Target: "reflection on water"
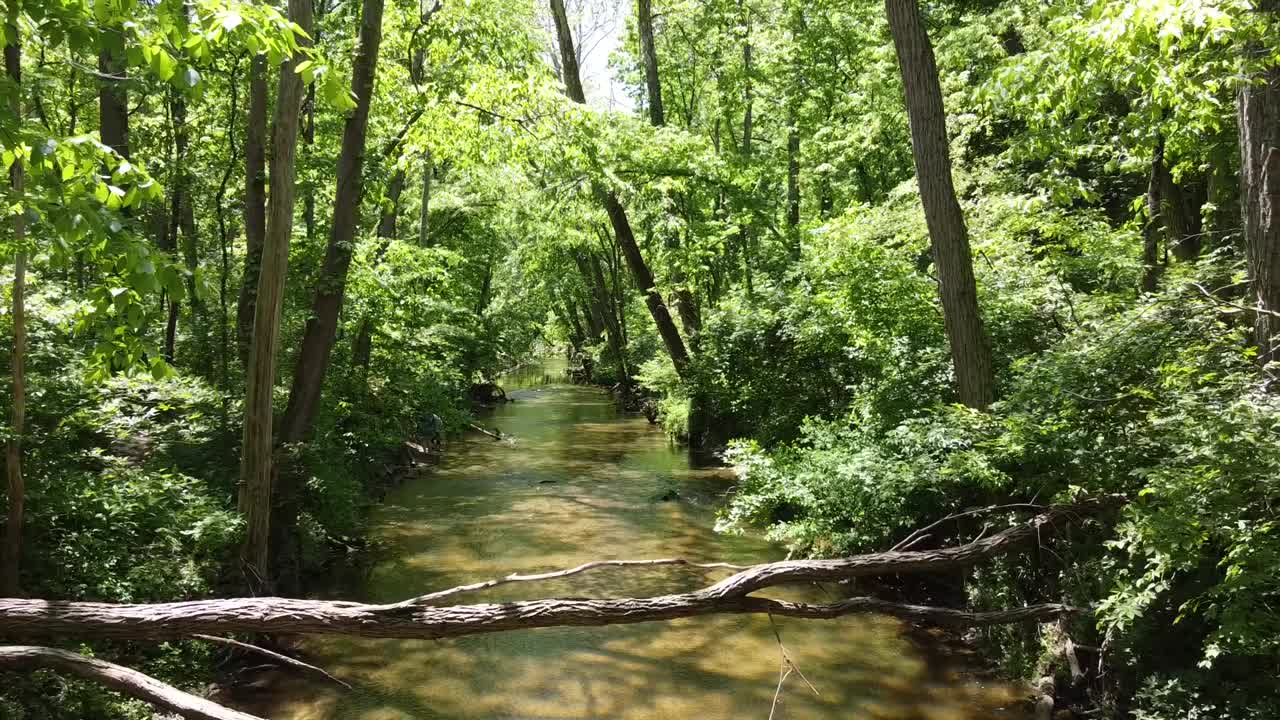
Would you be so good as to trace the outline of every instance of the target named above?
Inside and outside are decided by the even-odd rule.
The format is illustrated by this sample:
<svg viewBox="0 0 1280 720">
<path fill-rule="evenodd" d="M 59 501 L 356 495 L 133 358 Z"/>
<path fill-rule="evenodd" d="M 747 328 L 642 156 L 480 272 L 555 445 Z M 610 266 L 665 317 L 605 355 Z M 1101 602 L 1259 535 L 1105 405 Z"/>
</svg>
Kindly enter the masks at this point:
<svg viewBox="0 0 1280 720">
<path fill-rule="evenodd" d="M 390 493 L 375 515 L 373 533 L 391 548 L 388 559 L 374 568 L 362 600 L 391 601 L 458 584 L 507 574 L 569 567 L 591 559 L 673 557 L 748 563 L 780 558 L 779 550 L 755 539 L 724 537 L 711 532 L 715 508 L 731 482 L 723 470 L 691 468 L 686 454 L 669 447 L 661 430 L 636 417 L 619 417 L 605 394 L 595 389 L 546 384 L 561 377 L 535 366 L 506 381 L 515 402 L 499 408 L 484 422 L 515 438 L 501 443 L 482 436 L 451 442 L 443 465 Z M 346 694 L 297 678 L 284 679 L 265 706 L 249 708 L 273 718 L 379 720 L 415 718 L 697 718 L 704 720 L 768 717 L 779 679 L 780 651 L 768 617 L 706 617 L 661 623 L 591 628 L 540 629 L 438 641 L 413 641 L 319 638 L 306 641 L 309 657 L 356 688 Z M 776 626 L 790 655 L 820 696 L 791 674 L 773 717 L 964 720 L 1019 716 L 1000 708 L 1015 705 L 1012 691 L 977 684 L 936 667 L 906 638 L 896 620 L 855 617 L 826 621 L 779 619 Z M 646 569 L 604 569 L 552 582 L 513 584 L 458 599 L 461 603 L 540 597 L 654 594 L 696 588 L 725 573 L 669 567 Z M 656 500 L 673 487 L 679 492 L 676 501 Z M 783 594 L 817 599 L 817 589 Z"/>
</svg>

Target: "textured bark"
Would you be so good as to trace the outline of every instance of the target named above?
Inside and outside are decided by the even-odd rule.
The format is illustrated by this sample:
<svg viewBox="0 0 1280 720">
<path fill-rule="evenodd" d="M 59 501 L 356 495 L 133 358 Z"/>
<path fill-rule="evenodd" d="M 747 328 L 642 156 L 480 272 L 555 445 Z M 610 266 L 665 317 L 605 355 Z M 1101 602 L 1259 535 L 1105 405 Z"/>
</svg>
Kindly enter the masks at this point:
<svg viewBox="0 0 1280 720">
<path fill-rule="evenodd" d="M 102 142 L 113 149 L 122 157 L 129 158 L 129 127 L 126 89 L 127 73 L 125 62 L 124 32 L 119 26 L 108 26 L 101 29 L 98 64 L 101 75 L 99 93 L 100 137 Z"/>
<path fill-rule="evenodd" d="M 272 399 L 276 376 L 276 357 L 290 242 L 293 226 L 295 191 L 295 166 L 300 108 L 304 87 L 295 65 L 302 60 L 300 55 L 284 62 L 280 69 L 274 120 L 270 182 L 271 192 L 258 286 L 246 379 L 245 416 L 238 506 L 246 518 L 247 532 L 241 556 L 250 585 L 264 587 L 268 584 L 270 525 L 272 512 L 273 428 Z M 289 0 L 288 17 L 309 35 L 312 28 L 311 0 Z M 299 37 L 299 43 L 308 43 L 305 37 Z"/>
<path fill-rule="evenodd" d="M 22 464 L 22 436 L 25 431 L 26 375 L 25 275 L 27 261 L 26 242 L 26 214 L 19 212 L 12 215 L 12 234 L 15 251 L 15 268 L 12 290 L 13 345 L 11 362 L 12 394 L 8 440 L 6 444 L 6 487 L 8 506 L 3 551 L 0 561 L 0 595 L 15 596 L 19 592 L 24 517 L 25 485 Z M 4 56 L 7 76 L 16 88 L 21 88 L 21 55 L 19 39 L 5 45 Z M 10 167 L 9 177 L 12 194 L 10 202 L 22 202 L 25 178 L 23 159 L 17 158 Z M 9 0 L 6 34 L 20 39 L 19 31 L 13 20 L 18 17 L 17 0 Z M 14 117 L 21 117 L 21 92 L 14 92 L 8 100 Z"/>
<path fill-rule="evenodd" d="M 963 545 L 938 550 L 882 552 L 837 559 L 783 561 L 752 566 L 696 591 L 647 597 L 591 599 L 573 598 L 462 605 L 435 605 L 441 599 L 517 581 L 533 581 L 571 575 L 606 566 L 626 565 L 689 564 L 679 560 L 598 562 L 559 572 L 504 578 L 462 586 L 392 604 L 377 605 L 347 602 L 267 597 L 134 605 L 0 598 L 0 635 L 13 636 L 91 637 L 125 639 L 184 637 L 199 633 L 319 633 L 370 637 L 435 639 L 530 628 L 624 624 L 723 613 L 759 613 L 808 618 L 829 618 L 847 614 L 874 612 L 914 620 L 964 626 L 976 626 L 1052 618 L 1081 611 L 1073 607 L 1049 604 L 988 613 L 900 604 L 862 596 L 828 604 L 782 602 L 748 595 L 765 588 L 786 584 L 837 581 L 861 577 L 955 571 L 1016 550 L 1047 536 L 1058 525 L 1099 509 L 1098 503 L 1056 508 L 992 536 Z"/>
<path fill-rule="evenodd" d="M 1163 205 L 1162 201 L 1163 177 L 1165 173 L 1163 156 L 1164 152 L 1164 137 L 1158 137 L 1151 164 L 1146 202 L 1147 218 L 1143 234 L 1143 273 L 1141 281 L 1141 290 L 1145 293 L 1151 293 L 1157 289 L 1161 268 L 1159 248 L 1159 241 L 1162 231 Z"/>
<path fill-rule="evenodd" d="M 338 163 L 337 182 L 330 236 L 297 363 L 282 427 L 282 440 L 286 443 L 304 442 L 309 435 L 319 408 L 319 402 L 326 372 L 330 362 L 349 269 L 352 259 L 363 191 L 363 166 L 368 123 L 382 33 L 383 0 L 364 0 L 359 42 L 353 67 L 352 91 L 356 99 L 356 108 L 346 120 Z"/>
<path fill-rule="evenodd" d="M 265 150 L 267 139 L 268 95 L 266 55 L 258 55 L 252 59 L 250 67 L 250 82 L 245 144 L 245 163 L 246 177 L 244 211 L 246 254 L 237 307 L 238 349 L 242 364 L 247 363 L 252 336 L 263 243 L 266 230 L 266 171 Z"/>
<path fill-rule="evenodd" d="M 337 170 L 337 184 L 329 239 L 295 368 L 287 405 L 281 425 L 281 442 L 287 444 L 307 442 L 319 411 L 321 394 L 336 339 L 338 322 L 355 245 L 363 193 L 363 161 L 379 51 L 382 36 L 383 0 L 364 0 L 358 46 L 353 66 L 352 91 L 356 99 L 356 107 L 345 123 Z M 303 477 L 296 467 L 277 474 L 276 499 L 273 503 L 272 533 L 277 571 L 274 576 L 290 591 L 297 591 L 301 584 L 296 528 L 300 506 L 299 496 Z"/>
<path fill-rule="evenodd" d="M 431 150 L 426 151 L 423 162 L 423 183 L 419 216 L 418 244 L 422 247 L 427 247 L 430 241 L 429 226 L 429 217 L 433 164 Z"/>
<path fill-rule="evenodd" d="M 657 127 L 665 125 L 665 114 L 662 98 L 652 19 L 651 0 L 637 0 L 637 24 L 645 73 L 649 114 L 652 124 Z"/>
<path fill-rule="evenodd" d="M 1189 189 L 1174 181 L 1172 174 L 1166 166 L 1162 175 L 1161 195 L 1162 199 L 1162 212 L 1166 234 L 1166 245 L 1179 262 L 1193 262 L 1199 257 L 1202 243 L 1201 234 L 1200 203 L 1193 200 L 1194 196 Z"/>
<path fill-rule="evenodd" d="M 979 311 L 967 229 L 954 189 L 945 115 L 934 54 L 916 0 L 884 0 L 903 80 L 917 179 L 938 274 L 944 321 L 956 377 L 959 401 L 971 407 L 984 408 L 994 400 L 994 377 L 988 340 Z"/>
<path fill-rule="evenodd" d="M 653 276 L 639 248 L 625 210 L 615 193 L 597 184 L 593 189 L 608 215 L 617 242 L 626 260 L 636 286 L 643 296 L 670 358 L 678 374 L 685 376 L 688 371 L 689 357 L 683 340 L 665 303 L 656 288 Z M 585 96 L 580 77 L 578 62 L 563 0 L 549 0 L 556 28 L 561 60 L 562 74 L 567 96 L 576 103 L 585 104 Z"/>
<path fill-rule="evenodd" d="M 800 169 L 799 155 L 800 151 L 800 137 L 798 125 L 798 111 L 796 105 L 799 99 L 792 97 L 788 102 L 787 165 L 787 215 L 786 219 L 789 236 L 790 252 L 793 261 L 799 260 L 801 255 L 801 246 L 798 226 L 801 218 L 799 179 Z"/>
<path fill-rule="evenodd" d="M 256 716 L 233 710 L 180 690 L 134 670 L 64 650 L 45 647 L 20 646 L 0 646 L 0 668 L 8 670 L 26 670 L 47 669 L 79 677 L 99 684 L 191 720 L 262 720 Z"/>
<path fill-rule="evenodd" d="M 1280 359 L 1280 269 L 1280 65 L 1270 63 L 1241 87 L 1238 97 L 1238 121 L 1241 158 L 1241 199 L 1247 259 L 1251 283 L 1252 304 L 1256 310 L 1254 321 L 1254 340 L 1259 350 L 1259 361 L 1263 364 Z M 1280 0 L 1258 0 L 1256 10 L 1280 20 Z M 1252 46 L 1249 55 L 1262 57 L 1270 48 Z"/>
</svg>

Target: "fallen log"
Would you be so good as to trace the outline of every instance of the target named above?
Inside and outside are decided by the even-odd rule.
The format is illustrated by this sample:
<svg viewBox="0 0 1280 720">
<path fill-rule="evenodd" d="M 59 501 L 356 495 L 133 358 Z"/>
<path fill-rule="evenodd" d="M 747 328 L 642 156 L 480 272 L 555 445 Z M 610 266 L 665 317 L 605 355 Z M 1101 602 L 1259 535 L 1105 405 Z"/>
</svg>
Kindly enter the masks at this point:
<svg viewBox="0 0 1280 720">
<path fill-rule="evenodd" d="M 46 647 L 20 646 L 0 646 L 0 669 L 49 669 L 84 678 L 192 720 L 262 720 L 262 718 L 228 708 L 180 690 L 132 669 L 64 650 Z"/>
<path fill-rule="evenodd" d="M 207 600 L 153 604 L 120 604 L 9 598 L 0 600 L 0 635 L 119 638 L 124 639 L 189 637 L 196 634 L 265 633 L 339 634 L 368 637 L 437 639 L 522 629 L 638 623 L 712 614 L 764 613 L 801 618 L 831 618 L 854 613 L 882 613 L 910 620 L 953 625 L 985 625 L 1057 618 L 1082 611 L 1065 605 L 1047 604 L 1001 611 L 973 613 L 954 609 L 901 604 L 861 596 L 830 604 L 798 603 L 748 596 L 755 591 L 778 585 L 843 580 L 865 576 L 934 572 L 962 568 L 1011 551 L 1049 532 L 1057 522 L 1069 520 L 1097 508 L 1096 504 L 1054 508 L 1030 520 L 983 539 L 955 547 L 920 551 L 891 551 L 830 560 L 796 560 L 755 565 L 701 589 L 689 592 L 636 598 L 557 598 L 514 602 L 435 606 L 433 601 L 458 593 L 490 587 L 498 582 L 478 583 L 385 605 L 270 597 Z M 631 561 L 611 564 L 589 564 L 588 569 L 645 563 Z"/>
</svg>

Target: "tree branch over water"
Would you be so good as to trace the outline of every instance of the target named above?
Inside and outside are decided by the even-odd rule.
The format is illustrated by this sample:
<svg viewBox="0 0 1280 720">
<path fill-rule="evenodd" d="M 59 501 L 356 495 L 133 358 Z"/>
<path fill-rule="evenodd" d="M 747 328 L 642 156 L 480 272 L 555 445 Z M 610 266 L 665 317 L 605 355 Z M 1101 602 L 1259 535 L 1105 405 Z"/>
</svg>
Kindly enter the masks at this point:
<svg viewBox="0 0 1280 720">
<path fill-rule="evenodd" d="M 120 604 L 11 598 L 0 599 L 0 635 L 11 637 L 108 638 L 122 639 L 205 638 L 206 634 L 249 633 L 312 633 L 384 638 L 438 639 L 546 627 L 628 624 L 716 614 L 759 614 L 824 620 L 853 614 L 878 613 L 909 621 L 963 627 L 1050 620 L 1088 610 L 1054 603 L 983 612 L 893 602 L 871 597 L 855 597 L 832 603 L 812 604 L 752 596 L 755 591 L 790 584 L 839 581 L 861 577 L 929 573 L 959 569 L 1033 544 L 1061 524 L 1080 520 L 1107 505 L 1103 501 L 1051 508 L 995 535 L 948 548 L 918 551 L 888 551 L 827 560 L 791 560 L 744 567 L 720 563 L 695 563 L 682 559 L 596 561 L 563 570 L 527 575 L 517 574 L 456 587 L 389 604 L 263 597 L 148 604 Z M 444 598 L 513 583 L 560 579 L 603 569 L 678 565 L 738 572 L 695 591 L 646 597 L 600 598 L 557 598 L 497 603 L 437 605 Z M 179 692 L 135 671 L 120 669 L 136 682 L 124 682 L 83 656 L 47 648 L 0 647 L 0 666 L 53 667 L 87 677 L 162 706 L 172 698 L 139 679 Z M 196 710 L 185 717 L 245 719 L 245 714 L 202 714 Z"/>
</svg>

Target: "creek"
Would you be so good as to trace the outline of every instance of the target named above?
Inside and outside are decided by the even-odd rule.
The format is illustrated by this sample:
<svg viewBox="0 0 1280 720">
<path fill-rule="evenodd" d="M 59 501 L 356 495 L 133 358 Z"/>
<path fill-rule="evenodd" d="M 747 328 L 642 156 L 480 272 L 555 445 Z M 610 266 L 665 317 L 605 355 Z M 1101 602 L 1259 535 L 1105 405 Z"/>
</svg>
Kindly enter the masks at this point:
<svg viewBox="0 0 1280 720">
<path fill-rule="evenodd" d="M 655 718 L 719 720 L 781 718 L 905 720 L 970 720 L 1023 717 L 1017 691 L 963 671 L 974 663 L 939 652 L 929 637 L 888 618 L 860 616 L 825 621 L 725 615 L 635 625 L 528 630 L 436 642 L 318 637 L 305 640 L 306 656 L 355 687 L 345 692 L 299 677 L 281 677 L 254 711 L 279 720 L 371 720 L 505 718 Z M 563 384 L 554 365 L 530 367 L 503 379 L 512 401 L 482 418 L 481 425 L 499 428 L 509 439 L 498 442 L 477 433 L 449 442 L 443 463 L 393 489 L 373 514 L 371 535 L 386 548 L 353 599 L 386 602 L 481 579 L 570 567 L 593 559 L 673 557 L 744 564 L 781 559 L 785 551 L 758 538 L 714 533 L 715 513 L 734 481 L 727 469 L 698 465 L 641 417 L 620 413 L 602 390 Z M 725 571 L 656 567 L 607 568 L 548 582 L 511 584 L 459 598 L 458 602 L 660 594 L 696 588 L 724 576 Z M 787 677 L 774 709 L 781 664 L 779 637 L 798 669 Z M 773 592 L 774 597 L 821 600 L 834 591 L 808 588 Z"/>
</svg>

